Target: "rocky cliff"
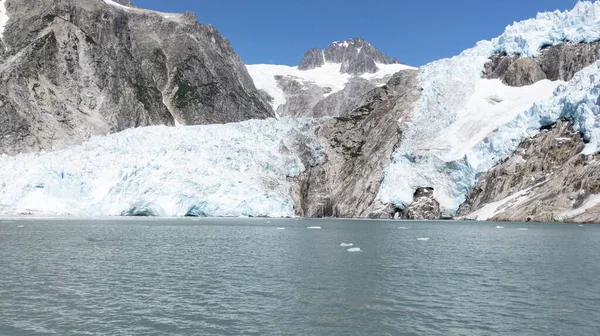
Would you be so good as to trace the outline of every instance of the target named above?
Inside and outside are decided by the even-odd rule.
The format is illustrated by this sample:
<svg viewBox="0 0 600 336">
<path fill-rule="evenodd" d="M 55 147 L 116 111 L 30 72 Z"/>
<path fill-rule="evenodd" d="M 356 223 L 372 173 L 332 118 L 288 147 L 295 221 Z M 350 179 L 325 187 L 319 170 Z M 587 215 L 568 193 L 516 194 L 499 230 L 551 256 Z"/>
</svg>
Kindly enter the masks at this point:
<svg viewBox="0 0 600 336">
<path fill-rule="evenodd" d="M 415 70 L 405 70 L 397 73 L 384 86 L 373 90 L 366 94 L 358 104 L 359 107 L 348 113 L 328 121 L 319 129 L 318 135 L 325 157 L 323 163 L 308 165 L 308 169 L 299 176 L 293 179 L 292 195 L 295 202 L 296 215 L 310 217 L 332 216 L 337 217 L 367 217 L 370 213 L 379 211 L 376 198 L 381 182 L 383 171 L 389 164 L 391 155 L 401 136 L 397 121 L 402 118 L 409 117 L 415 103 L 419 97 L 421 91 Z M 385 214 L 389 219 L 394 213 L 393 209 Z"/>
<path fill-rule="evenodd" d="M 573 130 L 571 121 L 562 121 L 545 128 L 536 136 L 521 143 L 512 156 L 484 175 L 470 192 L 456 215 L 468 219 L 511 221 L 535 221 L 546 222 L 557 221 L 561 222 L 600 223 L 600 154 L 586 155 L 581 154 L 584 144 L 581 135 Z"/>
<path fill-rule="evenodd" d="M 9 154 L 44 149 L 48 150 L 82 142 L 91 136 L 121 131 L 128 128 L 152 125 L 200 124 L 221 123 L 274 116 L 272 109 L 256 89 L 242 62 L 226 39 L 212 26 L 199 24 L 193 14 L 166 14 L 124 6 L 117 3 L 98 0 L 6 0 L 5 5 L 9 20 L 1 40 L 5 48 L 0 58 L 0 152 Z M 130 4 L 127 0 L 120 4 Z"/>
<path fill-rule="evenodd" d="M 576 73 L 586 67 L 598 61 L 600 42 L 586 43 L 576 43 L 564 42 L 559 44 L 544 47 L 536 58 L 521 57 L 515 54 L 497 53 L 490 58 L 490 62 L 485 65 L 485 69 L 482 76 L 489 79 L 500 78 L 506 85 L 518 87 L 533 84 L 541 80 L 546 79 L 553 81 L 558 80 L 567 81 L 571 80 Z"/>
<path fill-rule="evenodd" d="M 401 64 L 401 62 L 386 55 L 362 38 L 353 38 L 348 40 L 339 42 L 334 42 L 322 50 L 315 47 L 306 52 L 298 67 L 299 70 L 309 70 L 321 67 L 327 63 L 331 63 L 340 64 L 340 73 L 359 75 L 366 73 L 376 73 L 379 69 L 377 64 Z"/>
<path fill-rule="evenodd" d="M 298 67 L 292 67 L 272 65 L 247 65 L 258 88 L 263 89 L 276 112 L 281 116 L 308 117 L 320 117 L 324 116 L 337 117 L 356 108 L 363 95 L 376 87 L 384 85 L 391 77 L 395 73 L 401 70 L 412 68 L 386 55 L 363 39 L 356 38 L 345 41 L 332 43 L 323 50 L 316 48 L 311 49 L 306 53 Z"/>
</svg>

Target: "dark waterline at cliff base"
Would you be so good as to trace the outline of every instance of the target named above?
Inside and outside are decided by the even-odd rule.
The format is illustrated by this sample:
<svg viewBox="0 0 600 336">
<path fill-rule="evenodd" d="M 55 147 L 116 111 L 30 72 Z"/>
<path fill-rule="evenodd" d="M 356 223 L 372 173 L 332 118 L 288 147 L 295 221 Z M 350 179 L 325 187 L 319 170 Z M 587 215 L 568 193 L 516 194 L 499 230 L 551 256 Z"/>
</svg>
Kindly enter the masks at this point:
<svg viewBox="0 0 600 336">
<path fill-rule="evenodd" d="M 197 219 L 164 220 L 143 218 L 111 220 L 0 220 L 0 335 L 242 335 L 483 335 L 600 335 L 600 285 L 597 280 L 600 269 L 600 226 L 526 223 L 415 222 L 341 220 Z M 348 252 L 349 248 L 359 248 L 361 252 Z"/>
</svg>

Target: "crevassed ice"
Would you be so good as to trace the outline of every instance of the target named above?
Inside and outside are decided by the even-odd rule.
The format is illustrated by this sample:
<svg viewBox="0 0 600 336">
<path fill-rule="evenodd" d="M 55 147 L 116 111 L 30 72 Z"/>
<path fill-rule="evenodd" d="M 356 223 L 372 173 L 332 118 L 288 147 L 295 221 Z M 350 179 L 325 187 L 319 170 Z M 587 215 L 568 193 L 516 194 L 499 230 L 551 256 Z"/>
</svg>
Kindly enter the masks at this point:
<svg viewBox="0 0 600 336">
<path fill-rule="evenodd" d="M 175 128 L 160 126 L 132 129 L 104 137 L 97 137 L 84 144 L 58 151 L 0 157 L 0 216 L 27 213 L 38 215 L 70 215 L 82 217 L 117 216 L 136 208 L 150 214 L 165 216 L 203 215 L 208 216 L 270 216 L 274 217 L 293 216 L 293 202 L 287 177 L 297 175 L 305 169 L 297 149 L 300 144 L 306 145 L 309 151 L 317 153 L 320 149 L 314 135 L 316 126 L 323 121 L 316 120 L 283 118 L 277 121 L 273 119 L 249 121 L 223 125 L 194 126 Z"/>
<path fill-rule="evenodd" d="M 423 66 L 419 71 L 420 81 L 423 91 L 410 121 L 402 124 L 403 138 L 393 156 L 391 165 L 384 173 L 384 178 L 378 196 L 381 201 L 401 206 L 411 203 L 414 190 L 419 187 L 434 187 L 436 198 L 450 215 L 454 214 L 479 176 L 511 153 L 522 140 L 539 132 L 540 126 L 550 124 L 563 117 L 575 118 L 575 128 L 583 133 L 591 141 L 586 148 L 587 153 L 597 151 L 598 125 L 597 82 L 598 66 L 594 65 L 581 72 L 569 83 L 542 81 L 525 88 L 509 88 L 498 81 L 482 79 L 481 74 L 485 63 L 494 52 L 502 51 L 530 56 L 535 56 L 543 46 L 553 45 L 567 40 L 573 42 L 588 42 L 600 39 L 600 2 L 577 2 L 573 11 L 541 13 L 534 19 L 522 21 L 509 26 L 501 36 L 490 41 L 481 41 L 474 47 L 452 58 L 444 59 Z"/>
</svg>

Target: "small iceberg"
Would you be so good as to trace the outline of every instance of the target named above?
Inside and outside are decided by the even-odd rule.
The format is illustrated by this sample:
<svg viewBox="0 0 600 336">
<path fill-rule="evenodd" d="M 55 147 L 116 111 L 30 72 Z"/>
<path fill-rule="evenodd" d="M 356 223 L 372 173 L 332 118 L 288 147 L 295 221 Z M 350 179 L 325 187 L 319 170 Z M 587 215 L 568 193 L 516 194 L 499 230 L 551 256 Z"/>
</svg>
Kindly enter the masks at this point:
<svg viewBox="0 0 600 336">
<path fill-rule="evenodd" d="M 430 238 L 417 238 L 418 241 L 426 241 L 430 240 Z"/>
<path fill-rule="evenodd" d="M 343 247 L 350 247 L 354 245 L 355 244 L 349 243 L 341 243 L 340 246 Z"/>
<path fill-rule="evenodd" d="M 578 225 L 578 227 L 584 227 L 586 225 Z"/>
<path fill-rule="evenodd" d="M 322 227 L 318 226 L 309 226 L 311 227 L 307 227 L 307 229 L 322 229 Z"/>
<path fill-rule="evenodd" d="M 351 252 L 362 252 L 362 250 L 358 247 L 354 248 L 350 248 L 346 251 Z"/>
<path fill-rule="evenodd" d="M 503 229 L 506 227 L 502 226 L 496 226 L 496 229 Z"/>
<path fill-rule="evenodd" d="M 278 228 L 275 230 L 285 230 L 285 228 Z"/>
<path fill-rule="evenodd" d="M 518 228 L 519 231 L 527 231 L 530 229 L 526 228 Z"/>
<path fill-rule="evenodd" d="M 398 227 L 398 229 L 403 230 L 408 230 L 408 228 L 406 227 Z"/>
<path fill-rule="evenodd" d="M 19 225 L 18 228 L 23 228 L 26 226 L 22 225 Z"/>
</svg>

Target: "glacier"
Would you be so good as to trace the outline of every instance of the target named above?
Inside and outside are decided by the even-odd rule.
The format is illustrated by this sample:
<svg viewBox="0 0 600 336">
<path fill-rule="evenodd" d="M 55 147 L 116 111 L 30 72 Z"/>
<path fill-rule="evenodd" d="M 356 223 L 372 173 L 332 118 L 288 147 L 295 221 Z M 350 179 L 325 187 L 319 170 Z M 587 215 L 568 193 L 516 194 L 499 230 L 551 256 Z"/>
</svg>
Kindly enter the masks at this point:
<svg viewBox="0 0 600 336">
<path fill-rule="evenodd" d="M 253 80 L 257 89 L 266 91 L 274 99 L 271 105 L 276 112 L 280 105 L 286 104 L 286 98 L 284 92 L 277 84 L 276 76 L 286 76 L 300 81 L 304 83 L 311 83 L 321 87 L 328 87 L 332 89 L 326 96 L 342 90 L 354 75 L 340 73 L 341 64 L 337 63 L 327 63 L 321 67 L 309 70 L 299 70 L 297 66 L 262 64 L 245 65 Z M 402 64 L 376 64 L 379 69 L 376 73 L 366 73 L 359 76 L 367 80 L 384 79 L 391 76 L 399 71 L 407 69 L 414 69 L 414 67 Z M 386 84 L 382 81 L 381 85 Z"/>
<path fill-rule="evenodd" d="M 0 157 L 0 216 L 11 216 L 15 215 L 97 217 L 101 216 L 144 215 L 172 217 L 181 216 L 198 216 L 223 217 L 256 216 L 285 217 L 294 215 L 294 206 L 287 177 L 296 176 L 305 170 L 305 164 L 319 164 L 321 148 L 316 138 L 315 129 L 323 120 L 282 118 L 250 121 L 221 125 L 174 127 L 160 126 L 132 129 L 103 137 L 96 137 L 85 143 L 58 151 L 24 154 Z"/>
<path fill-rule="evenodd" d="M 435 189 L 434 196 L 449 215 L 453 215 L 481 174 L 509 155 L 526 138 L 535 135 L 542 126 L 554 123 L 561 118 L 573 118 L 576 129 L 582 132 L 589 142 L 584 153 L 592 153 L 598 150 L 598 89 L 596 81 L 599 73 L 597 64 L 582 71 L 568 83 L 542 81 L 529 87 L 519 88 L 509 88 L 501 83 L 481 78 L 483 67 L 493 53 L 502 52 L 530 57 L 535 57 L 543 47 L 567 41 L 576 43 L 600 40 L 600 2 L 578 2 L 571 11 L 541 13 L 534 19 L 527 20 L 508 26 L 503 34 L 492 40 L 478 42 L 474 48 L 469 49 L 454 57 L 429 63 L 419 69 L 419 77 L 423 92 L 410 120 L 399 120 L 403 136 L 392 158 L 391 165 L 385 170 L 382 184 L 377 197 L 383 202 L 403 207 L 411 203 L 414 191 L 419 187 L 431 187 Z"/>
</svg>

